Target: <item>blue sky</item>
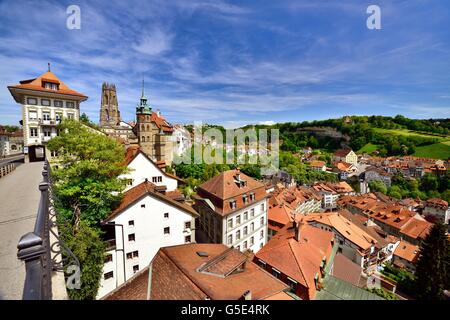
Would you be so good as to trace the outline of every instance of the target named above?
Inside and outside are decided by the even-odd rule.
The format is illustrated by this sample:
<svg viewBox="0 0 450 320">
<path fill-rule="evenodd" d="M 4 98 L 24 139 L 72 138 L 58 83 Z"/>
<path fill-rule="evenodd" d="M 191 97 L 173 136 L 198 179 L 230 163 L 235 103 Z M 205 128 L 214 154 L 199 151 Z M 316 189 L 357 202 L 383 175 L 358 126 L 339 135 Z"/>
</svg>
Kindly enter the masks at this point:
<svg viewBox="0 0 450 320">
<path fill-rule="evenodd" d="M 135 107 L 139 99 L 142 76 L 146 82 L 146 94 L 154 110 L 159 109 L 171 123 L 190 123 L 200 121 L 234 127 L 250 123 L 297 121 L 338 117 L 349 114 L 364 115 L 378 114 L 387 115 L 402 114 L 413 118 L 449 117 L 450 110 L 450 4 L 448 0 L 340 1 L 237 1 L 181 0 L 169 1 L 16 1 L 0 1 L 0 124 L 17 124 L 20 119 L 20 106 L 15 103 L 6 87 L 21 80 L 36 77 L 47 70 L 47 62 L 51 62 L 53 72 L 72 88 L 89 96 L 80 109 L 98 122 L 101 88 L 103 81 L 117 84 L 120 111 L 124 120 L 133 120 Z M 382 30 L 370 30 L 366 28 L 367 6 L 375 3 L 381 7 Z M 81 8 L 81 30 L 66 29 L 66 8 L 73 3 Z"/>
</svg>

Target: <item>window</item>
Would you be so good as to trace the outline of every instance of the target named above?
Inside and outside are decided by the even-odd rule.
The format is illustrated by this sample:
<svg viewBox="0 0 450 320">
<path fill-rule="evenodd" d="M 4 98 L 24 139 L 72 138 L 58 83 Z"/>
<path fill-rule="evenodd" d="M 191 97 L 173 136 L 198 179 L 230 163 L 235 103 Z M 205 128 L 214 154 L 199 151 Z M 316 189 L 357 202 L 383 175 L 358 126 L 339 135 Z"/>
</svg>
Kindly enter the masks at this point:
<svg viewBox="0 0 450 320">
<path fill-rule="evenodd" d="M 189 235 L 190 236 L 185 236 L 185 243 L 190 243 L 191 241 L 191 236 Z"/>
<path fill-rule="evenodd" d="M 254 230 L 254 223 L 253 221 L 250 225 L 250 232 L 253 232 Z"/>
<path fill-rule="evenodd" d="M 106 280 L 114 277 L 114 275 L 113 271 L 111 271 L 104 274 L 104 279 Z"/>
<path fill-rule="evenodd" d="M 105 256 L 104 263 L 112 262 L 113 261 L 113 257 L 112 254 L 108 254 Z"/>
<path fill-rule="evenodd" d="M 134 226 L 134 220 L 129 220 L 128 223 L 129 226 Z"/>
<path fill-rule="evenodd" d="M 56 113 L 55 116 L 57 122 L 60 122 L 62 119 L 62 114 L 60 113 Z"/>
<path fill-rule="evenodd" d="M 243 198 L 243 202 L 245 205 L 248 201 L 248 197 L 245 193 L 242 198 Z"/>
<path fill-rule="evenodd" d="M 248 233 L 248 228 L 246 225 L 243 230 L 243 234 L 245 237 Z"/>
<path fill-rule="evenodd" d="M 239 214 L 236 218 L 236 225 L 237 225 L 241 224 L 241 217 Z"/>
<path fill-rule="evenodd" d="M 250 239 L 250 246 L 253 246 L 254 244 L 254 239 L 253 235 Z"/>
<path fill-rule="evenodd" d="M 264 212 L 265 208 L 264 203 L 262 203 L 261 206 L 261 212 Z"/>
<path fill-rule="evenodd" d="M 44 88 L 52 90 L 56 90 L 54 91 L 58 90 L 58 84 L 54 83 L 46 82 L 42 83 L 44 84 Z"/>
<path fill-rule="evenodd" d="M 43 132 L 45 137 L 50 137 L 51 135 L 51 130 L 46 128 L 44 128 Z"/>
<path fill-rule="evenodd" d="M 230 206 L 232 210 L 236 209 L 236 201 L 235 200 L 231 200 L 230 202 Z"/>
<path fill-rule="evenodd" d="M 250 211 L 250 215 L 252 219 L 254 216 L 255 209 L 253 207 Z"/>
<path fill-rule="evenodd" d="M 69 108 L 74 108 L 75 107 L 75 103 L 71 101 L 67 101 L 66 103 L 66 107 Z"/>
<path fill-rule="evenodd" d="M 280 275 L 280 271 L 279 271 L 274 268 L 272 268 L 272 274 L 275 278 L 279 279 Z"/>
<path fill-rule="evenodd" d="M 30 128 L 30 137 L 37 137 L 38 135 L 38 129 L 36 128 Z"/>
<path fill-rule="evenodd" d="M 139 254 L 137 250 L 133 252 L 133 258 L 138 258 L 139 256 Z"/>
<path fill-rule="evenodd" d="M 233 221 L 234 220 L 230 219 L 228 221 L 228 228 L 232 228 L 233 226 Z"/>
<path fill-rule="evenodd" d="M 243 244 L 243 249 L 246 250 L 248 246 L 248 244 L 246 240 Z"/>
<path fill-rule="evenodd" d="M 37 105 L 37 99 L 35 98 L 27 98 L 27 104 L 32 105 Z"/>
<path fill-rule="evenodd" d="M 297 283 L 297 282 L 289 278 L 287 279 L 287 283 L 291 289 L 291 290 L 295 291 Z"/>
<path fill-rule="evenodd" d="M 239 229 L 236 233 L 236 240 L 240 240 L 241 234 Z"/>
<path fill-rule="evenodd" d="M 170 233 L 170 227 L 165 227 L 164 229 L 164 233 L 165 235 L 169 235 Z"/>
<path fill-rule="evenodd" d="M 248 212 L 246 212 L 248 211 L 244 212 L 243 216 L 245 217 L 243 218 L 245 222 L 246 221 L 248 220 Z"/>
<path fill-rule="evenodd" d="M 261 230 L 260 233 L 260 239 L 263 239 L 264 237 L 264 230 Z"/>
<path fill-rule="evenodd" d="M 169 213 L 167 212 L 164 213 L 164 218 L 167 219 L 169 218 Z"/>
<path fill-rule="evenodd" d="M 37 120 L 37 111 L 29 111 L 29 120 Z"/>
<path fill-rule="evenodd" d="M 258 263 L 260 266 L 261 267 L 264 269 L 266 268 L 266 263 L 264 261 L 260 260 L 258 260 Z"/>
<path fill-rule="evenodd" d="M 239 245 L 235 248 L 239 251 L 241 250 Z"/>
<path fill-rule="evenodd" d="M 230 235 L 232 234 L 228 235 L 227 242 L 228 245 L 231 245 L 233 241 L 232 235 Z"/>
<path fill-rule="evenodd" d="M 68 119 L 74 119 L 74 114 L 72 113 L 68 113 L 67 115 Z"/>
<path fill-rule="evenodd" d="M 255 199 L 255 195 L 256 194 L 252 193 L 250 195 L 250 201 L 254 201 Z"/>
<path fill-rule="evenodd" d="M 264 217 L 263 215 L 260 219 L 260 225 L 263 226 L 264 224 Z"/>
<path fill-rule="evenodd" d="M 145 142 L 145 136 L 142 136 L 141 141 L 144 142 Z"/>
<path fill-rule="evenodd" d="M 54 106 L 57 107 L 63 107 L 63 101 L 59 100 L 54 100 Z"/>
<path fill-rule="evenodd" d="M 50 100 L 48 99 L 41 99 L 41 105 L 44 106 L 50 106 Z"/>
<path fill-rule="evenodd" d="M 133 258 L 133 256 L 132 252 L 130 252 L 126 254 L 126 256 L 128 260 Z"/>
<path fill-rule="evenodd" d="M 43 112 L 43 120 L 48 121 L 50 120 L 50 112 Z"/>
<path fill-rule="evenodd" d="M 136 273 L 139 271 L 139 265 L 134 265 L 133 268 L 133 272 Z"/>
<path fill-rule="evenodd" d="M 129 234 L 128 237 L 128 241 L 135 241 L 135 234 L 133 233 L 134 234 Z"/>
<path fill-rule="evenodd" d="M 191 229 L 191 221 L 187 221 L 189 222 L 185 222 L 185 229 Z"/>
<path fill-rule="evenodd" d="M 58 152 L 54 150 L 53 150 L 50 152 L 52 158 L 53 157 L 57 157 L 58 156 Z"/>
<path fill-rule="evenodd" d="M 141 204 L 141 208 L 145 208 L 145 204 Z"/>
</svg>

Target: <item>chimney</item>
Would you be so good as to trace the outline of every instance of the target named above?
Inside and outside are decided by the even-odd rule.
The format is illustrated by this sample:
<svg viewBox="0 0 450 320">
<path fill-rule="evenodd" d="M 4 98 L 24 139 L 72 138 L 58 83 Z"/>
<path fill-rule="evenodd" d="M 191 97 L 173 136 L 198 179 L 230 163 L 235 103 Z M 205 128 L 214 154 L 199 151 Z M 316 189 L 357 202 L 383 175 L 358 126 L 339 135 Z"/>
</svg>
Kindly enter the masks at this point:
<svg viewBox="0 0 450 320">
<path fill-rule="evenodd" d="M 299 221 L 299 222 L 294 221 L 295 226 L 294 231 L 295 229 L 295 240 L 298 242 L 300 242 L 301 236 L 301 228 L 303 225 L 303 221 Z"/>
<path fill-rule="evenodd" d="M 240 169 L 241 168 L 237 167 L 236 172 L 236 178 L 239 182 L 240 180 Z"/>
<path fill-rule="evenodd" d="M 252 295 L 250 290 L 248 290 L 242 295 L 242 299 L 245 300 L 252 300 Z"/>
</svg>

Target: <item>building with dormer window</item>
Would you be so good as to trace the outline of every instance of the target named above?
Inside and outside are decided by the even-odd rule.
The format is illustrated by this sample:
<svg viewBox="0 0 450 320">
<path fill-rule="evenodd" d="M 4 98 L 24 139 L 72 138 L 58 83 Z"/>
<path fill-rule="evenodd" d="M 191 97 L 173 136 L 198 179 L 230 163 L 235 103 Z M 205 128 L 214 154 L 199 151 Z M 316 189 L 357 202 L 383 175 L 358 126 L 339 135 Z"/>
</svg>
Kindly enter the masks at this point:
<svg viewBox="0 0 450 320">
<path fill-rule="evenodd" d="M 268 206 L 268 202 L 264 184 L 255 180 L 237 170 L 228 170 L 200 185 L 197 190 L 197 195 L 194 196 L 195 202 L 195 209 L 201 215 L 198 219 L 199 233 L 199 242 L 222 243 L 230 247 L 234 247 L 242 251 L 249 250 L 256 252 L 266 244 L 268 237 L 268 219 L 267 214 Z"/>
</svg>

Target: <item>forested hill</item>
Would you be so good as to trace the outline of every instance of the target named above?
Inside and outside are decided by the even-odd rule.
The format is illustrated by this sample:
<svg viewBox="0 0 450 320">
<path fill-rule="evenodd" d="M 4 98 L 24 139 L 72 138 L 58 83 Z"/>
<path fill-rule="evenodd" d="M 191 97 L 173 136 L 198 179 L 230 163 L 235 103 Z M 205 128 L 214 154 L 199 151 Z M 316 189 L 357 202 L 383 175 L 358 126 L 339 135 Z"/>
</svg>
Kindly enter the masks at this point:
<svg viewBox="0 0 450 320">
<path fill-rule="evenodd" d="M 396 117 L 376 116 L 347 116 L 342 118 L 314 121 L 280 123 L 270 126 L 266 125 L 244 126 L 243 130 L 252 127 L 260 129 L 264 128 L 268 129 L 275 128 L 280 129 L 281 149 L 296 152 L 306 147 L 334 150 L 344 145 L 348 145 L 355 150 L 370 153 L 375 152 L 381 156 L 400 155 L 413 155 L 447 159 L 450 155 L 450 119 L 432 119 L 422 120 L 410 119 L 398 114 Z"/>
</svg>

